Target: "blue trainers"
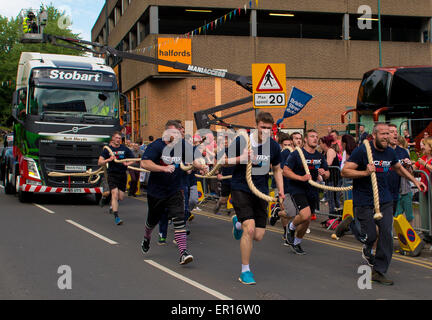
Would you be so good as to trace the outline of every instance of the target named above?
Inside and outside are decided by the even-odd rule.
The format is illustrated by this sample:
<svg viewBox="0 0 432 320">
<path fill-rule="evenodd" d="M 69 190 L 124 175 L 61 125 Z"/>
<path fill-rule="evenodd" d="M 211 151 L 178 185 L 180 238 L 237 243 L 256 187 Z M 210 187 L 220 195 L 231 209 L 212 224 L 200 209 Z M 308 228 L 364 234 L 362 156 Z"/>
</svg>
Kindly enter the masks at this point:
<svg viewBox="0 0 432 320">
<path fill-rule="evenodd" d="M 253 277 L 253 273 L 250 271 L 245 271 L 247 272 L 242 272 L 239 278 L 239 281 L 244 284 L 248 285 L 252 285 L 256 284 L 256 283 Z"/>
<path fill-rule="evenodd" d="M 233 232 L 232 230 L 233 235 L 236 240 L 240 240 L 242 236 L 243 230 L 239 230 L 236 228 L 236 224 L 238 221 L 238 219 L 236 215 L 234 215 L 232 219 L 233 227 Z"/>
<path fill-rule="evenodd" d="M 115 224 L 117 225 L 121 225 L 123 222 L 117 215 L 115 218 Z"/>
</svg>

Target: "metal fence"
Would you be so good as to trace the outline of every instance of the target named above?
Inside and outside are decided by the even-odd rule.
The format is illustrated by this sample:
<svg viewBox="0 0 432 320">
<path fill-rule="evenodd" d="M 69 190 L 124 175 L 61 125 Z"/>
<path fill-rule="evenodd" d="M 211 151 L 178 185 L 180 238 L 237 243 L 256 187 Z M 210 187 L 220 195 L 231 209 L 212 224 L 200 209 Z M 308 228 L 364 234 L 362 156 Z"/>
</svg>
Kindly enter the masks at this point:
<svg viewBox="0 0 432 320">
<path fill-rule="evenodd" d="M 432 207 L 432 181 L 431 176 L 424 171 L 420 170 L 415 170 L 414 173 L 415 177 L 419 180 L 422 175 L 426 180 L 428 189 L 426 193 L 413 189 L 414 192 L 413 197 L 413 206 L 414 220 L 412 221 L 412 225 L 415 230 L 428 234 L 430 237 L 432 234 L 432 225 L 431 221 Z"/>
<path fill-rule="evenodd" d="M 411 223 L 412 227 L 418 232 L 432 236 L 432 178 L 426 172 L 419 170 L 414 170 L 414 176 L 419 179 L 422 174 L 426 179 L 428 189 L 426 193 L 420 191 L 413 187 L 413 194 L 411 206 L 412 206 L 414 218 Z M 343 206 L 346 200 L 352 200 L 352 191 L 335 192 L 331 191 L 325 191 L 318 194 L 320 194 L 317 214 L 325 216 L 329 218 L 341 218 L 343 214 Z M 329 167 L 331 174 L 330 180 L 337 180 L 334 175 L 337 175 L 341 182 L 338 186 L 342 186 L 344 187 L 352 185 L 352 180 L 339 177 L 341 171 L 339 167 Z M 341 205 L 340 207 L 334 206 L 335 210 L 332 210 L 332 198 L 339 199 Z M 336 186 L 333 182 L 328 185 Z"/>
<path fill-rule="evenodd" d="M 317 208 L 320 208 L 316 212 L 317 214 L 326 216 L 330 218 L 342 218 L 343 207 L 344 201 L 350 199 L 350 191 L 340 191 L 336 192 L 332 191 L 321 190 L 319 193 L 319 204 L 317 204 Z M 330 178 L 324 183 L 329 186 L 340 187 L 344 187 L 349 186 L 351 180 L 345 179 L 341 177 L 341 171 L 340 167 L 334 166 L 329 166 Z"/>
</svg>

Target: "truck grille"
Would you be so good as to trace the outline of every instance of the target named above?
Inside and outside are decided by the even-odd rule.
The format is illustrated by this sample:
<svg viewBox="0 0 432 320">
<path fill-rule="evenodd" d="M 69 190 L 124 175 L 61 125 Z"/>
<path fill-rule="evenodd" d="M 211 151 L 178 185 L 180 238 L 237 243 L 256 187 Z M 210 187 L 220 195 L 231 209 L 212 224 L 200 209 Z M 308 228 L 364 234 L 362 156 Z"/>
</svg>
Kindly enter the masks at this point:
<svg viewBox="0 0 432 320">
<path fill-rule="evenodd" d="M 56 142 L 54 141 L 50 143 L 41 142 L 39 147 L 41 173 L 46 184 L 51 187 L 79 187 L 83 188 L 92 187 L 98 187 L 101 183 L 101 179 L 95 184 L 90 184 L 87 177 L 51 177 L 47 175 L 50 172 L 69 173 L 85 171 L 91 169 L 95 171 L 99 169 L 97 162 L 102 150 L 102 144 L 98 143 L 80 143 Z M 70 168 L 77 167 L 75 168 L 85 167 L 85 170 L 74 171 L 66 170 L 66 167 Z"/>
</svg>

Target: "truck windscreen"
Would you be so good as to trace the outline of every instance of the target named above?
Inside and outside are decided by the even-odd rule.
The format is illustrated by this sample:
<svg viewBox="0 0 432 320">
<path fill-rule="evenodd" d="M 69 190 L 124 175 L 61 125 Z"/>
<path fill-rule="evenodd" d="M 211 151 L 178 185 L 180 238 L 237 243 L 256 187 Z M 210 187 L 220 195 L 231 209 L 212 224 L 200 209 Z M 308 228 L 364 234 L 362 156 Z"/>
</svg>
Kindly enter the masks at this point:
<svg viewBox="0 0 432 320">
<path fill-rule="evenodd" d="M 31 90 L 29 100 L 29 113 L 33 115 L 37 115 L 50 112 L 70 114 L 80 116 L 84 114 L 89 115 L 105 116 L 112 118 L 118 118 L 119 108 L 119 94 L 115 91 L 103 91 L 83 90 L 59 88 L 48 88 L 32 87 Z"/>
</svg>

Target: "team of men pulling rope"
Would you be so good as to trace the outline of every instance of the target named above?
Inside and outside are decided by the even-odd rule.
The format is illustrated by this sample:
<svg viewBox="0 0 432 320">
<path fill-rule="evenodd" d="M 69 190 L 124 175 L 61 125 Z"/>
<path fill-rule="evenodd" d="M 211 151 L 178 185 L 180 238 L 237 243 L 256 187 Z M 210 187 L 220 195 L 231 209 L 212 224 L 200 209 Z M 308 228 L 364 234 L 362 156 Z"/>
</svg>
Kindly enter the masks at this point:
<svg viewBox="0 0 432 320">
<path fill-rule="evenodd" d="M 79 173 L 66 173 L 50 172 L 49 176 L 70 176 L 89 177 L 89 183 L 97 183 L 102 175 L 107 176 L 107 163 L 121 164 L 120 171 L 125 173 L 126 169 L 150 172 L 147 195 L 148 199 L 148 212 L 144 237 L 141 247 L 144 254 L 149 251 L 152 231 L 159 222 L 163 212 L 174 222 L 174 237 L 180 253 L 180 264 L 188 264 L 194 259 L 187 249 L 187 241 L 184 214 L 184 200 L 180 188 L 183 171 L 199 170 L 197 177 L 213 179 L 222 166 L 234 166 L 233 175 L 223 177 L 232 179 L 232 201 L 236 214 L 233 218 L 233 235 L 240 243 L 242 271 L 238 280 L 245 284 L 256 284 L 249 265 L 253 242 L 263 240 L 267 218 L 267 202 L 278 202 L 282 212 L 287 195 L 291 197 L 297 213 L 291 223 L 285 227 L 285 242 L 298 255 L 306 254 L 300 246 L 304 234 L 309 225 L 314 206 L 313 199 L 316 188 L 332 191 L 344 191 L 353 190 L 354 204 L 354 215 L 359 217 L 361 227 L 358 238 L 364 245 L 362 255 L 373 268 L 373 279 L 383 284 L 393 284 L 384 275 L 387 271 L 392 256 L 392 244 L 391 227 L 393 214 L 389 208 L 386 175 L 390 166 L 400 175 L 412 181 L 419 190 L 426 189 L 424 185 L 416 180 L 408 171 L 401 166 L 393 150 L 388 147 L 388 125 L 381 123 L 375 124 L 373 132 L 374 141 L 365 140 L 363 146 L 359 146 L 348 160 L 341 175 L 355 180 L 354 187 L 335 187 L 322 185 L 316 182 L 319 175 L 328 180 L 330 175 L 326 160 L 316 149 L 318 140 L 316 131 L 312 130 L 307 131 L 305 137 L 305 146 L 289 150 L 289 155 L 285 163 L 281 165 L 280 147 L 268 134 L 273 126 L 273 119 L 270 113 L 261 112 L 256 117 L 257 130 L 249 136 L 244 130 L 239 132 L 232 143 L 235 147 L 235 154 L 226 154 L 216 161 L 213 169 L 209 171 L 202 154 L 186 164 L 186 153 L 196 154 L 194 148 L 178 135 L 181 125 L 174 121 L 169 121 L 164 128 L 170 133 L 148 145 L 142 158 L 133 158 L 127 153 L 120 157 L 112 149 L 118 150 L 120 134 L 116 133 L 117 142 L 104 147 L 103 153 L 98 162 L 101 167 L 95 171 L 90 170 Z M 111 179 L 109 187 L 116 200 L 121 200 L 126 182 L 121 178 Z M 277 198 L 268 195 L 268 179 L 271 166 L 278 191 Z M 375 256 L 371 252 L 377 236 L 376 225 L 378 225 L 379 239 Z M 376 173 L 376 161 L 381 164 L 385 163 L 387 169 Z M 117 214 L 118 202 L 113 209 L 117 224 L 122 224 Z M 181 157 L 176 157 L 175 150 L 177 146 L 181 146 L 182 153 Z M 129 165 L 139 161 L 139 168 Z M 261 156 L 261 162 L 257 161 L 257 156 Z"/>
</svg>

